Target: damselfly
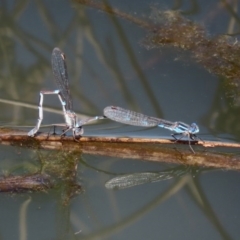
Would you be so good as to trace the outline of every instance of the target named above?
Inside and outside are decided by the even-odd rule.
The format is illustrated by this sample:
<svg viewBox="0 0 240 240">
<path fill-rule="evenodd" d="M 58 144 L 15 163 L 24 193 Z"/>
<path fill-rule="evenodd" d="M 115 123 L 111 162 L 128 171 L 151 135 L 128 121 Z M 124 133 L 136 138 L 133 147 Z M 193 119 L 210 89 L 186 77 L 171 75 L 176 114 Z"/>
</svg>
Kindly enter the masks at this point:
<svg viewBox="0 0 240 240">
<path fill-rule="evenodd" d="M 172 135 L 175 139 L 177 141 L 184 137 L 188 137 L 189 141 L 189 146 L 193 153 L 195 153 L 191 146 L 190 141 L 191 140 L 195 140 L 198 138 L 195 134 L 199 132 L 199 128 L 196 123 L 192 123 L 191 125 L 181 122 L 173 122 L 158 118 L 152 117 L 139 113 L 119 107 L 115 106 L 109 106 L 104 109 L 104 116 L 112 120 L 122 123 L 137 126 L 148 127 L 152 127 L 156 126 L 164 128 L 174 132 Z M 180 134 L 180 138 L 175 137 Z"/>
<path fill-rule="evenodd" d="M 61 103 L 65 120 L 65 124 L 66 128 L 62 135 L 68 131 L 72 129 L 73 134 L 74 138 L 79 137 L 83 134 L 83 130 L 82 126 L 87 123 L 94 120 L 103 118 L 97 116 L 82 120 L 78 120 L 76 115 L 73 111 L 73 106 L 69 88 L 69 83 L 66 63 L 66 59 L 64 53 L 58 48 L 54 48 L 52 54 L 52 67 L 53 73 L 55 80 L 58 89 L 53 91 L 40 91 L 39 110 L 39 115 L 36 126 L 32 130 L 28 132 L 28 136 L 34 136 L 38 131 L 40 127 L 41 123 L 43 119 L 43 101 L 44 95 L 54 94 L 57 95 Z M 64 124 L 57 124 L 54 126 L 58 125 L 62 126 Z"/>
</svg>

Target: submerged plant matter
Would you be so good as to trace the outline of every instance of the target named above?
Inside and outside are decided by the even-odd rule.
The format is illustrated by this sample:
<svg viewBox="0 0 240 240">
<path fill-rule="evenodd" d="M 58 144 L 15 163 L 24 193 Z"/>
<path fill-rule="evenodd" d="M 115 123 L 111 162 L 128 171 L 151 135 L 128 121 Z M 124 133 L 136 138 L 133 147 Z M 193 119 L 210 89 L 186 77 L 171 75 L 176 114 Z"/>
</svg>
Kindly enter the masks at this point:
<svg viewBox="0 0 240 240">
<path fill-rule="evenodd" d="M 193 54 L 193 58 L 210 72 L 223 77 L 226 81 L 227 95 L 231 97 L 236 105 L 240 105 L 240 69 L 239 60 L 240 44 L 236 39 L 226 35 L 222 35 L 213 37 L 209 35 L 203 26 L 186 18 L 178 11 L 164 11 L 160 10 L 155 7 L 152 7 L 152 13 L 149 19 L 141 19 L 126 13 L 122 12 L 118 9 L 112 7 L 108 4 L 97 1 L 87 0 L 74 0 L 78 3 L 101 10 L 114 16 L 122 18 L 148 30 L 147 37 L 141 42 L 147 49 L 158 48 L 165 46 L 171 46 L 183 50 L 189 51 Z"/>
<path fill-rule="evenodd" d="M 228 85 L 233 91 L 230 95 L 234 97 L 235 103 L 240 103 L 239 95 L 240 85 L 240 66 L 239 62 L 240 44 L 234 39 L 226 35 L 210 38 L 202 26 L 187 19 L 177 11 L 161 11 L 153 9 L 154 13 L 152 17 L 155 22 L 155 28 L 149 34 L 143 42 L 143 43 L 148 49 L 170 45 L 184 50 L 188 50 L 192 52 L 194 59 L 212 73 L 225 77 Z"/>
<path fill-rule="evenodd" d="M 33 164 L 27 164 L 30 162 L 26 160 L 26 165 L 21 163 L 11 169 L 6 171 L 0 175 L 0 192 L 20 193 L 25 192 L 45 191 L 53 190 L 57 191 L 60 195 L 63 204 L 68 204 L 71 198 L 81 192 L 82 188 L 77 179 L 77 170 L 78 164 L 80 157 L 79 151 L 75 152 L 68 149 L 64 149 L 64 151 L 58 149 L 58 151 L 46 151 L 41 149 L 41 145 L 37 143 L 36 139 L 30 139 L 30 141 L 21 141 L 20 148 L 31 148 L 35 150 L 35 160 Z M 13 146 L 15 144 L 12 142 Z M 3 130 L 6 132 L 6 129 Z"/>
</svg>

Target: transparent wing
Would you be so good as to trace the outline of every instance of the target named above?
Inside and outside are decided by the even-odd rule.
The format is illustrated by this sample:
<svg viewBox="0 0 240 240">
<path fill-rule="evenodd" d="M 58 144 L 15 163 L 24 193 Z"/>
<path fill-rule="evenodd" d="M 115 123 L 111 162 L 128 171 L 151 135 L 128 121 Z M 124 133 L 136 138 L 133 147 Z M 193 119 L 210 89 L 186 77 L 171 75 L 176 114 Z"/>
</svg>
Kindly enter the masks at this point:
<svg viewBox="0 0 240 240">
<path fill-rule="evenodd" d="M 54 77 L 58 88 L 61 92 L 60 94 L 66 103 L 66 109 L 68 110 L 72 110 L 72 101 L 69 88 L 69 83 L 67 69 L 64 53 L 58 48 L 54 48 L 52 54 L 52 68 Z"/>
<path fill-rule="evenodd" d="M 104 109 L 104 116 L 105 116 L 110 119 L 121 123 L 138 126 L 147 127 L 152 127 L 157 126 L 161 124 L 165 126 L 172 126 L 174 123 L 163 119 L 152 117 L 136 112 L 118 107 L 116 106 L 109 106 Z"/>
<path fill-rule="evenodd" d="M 131 187 L 142 184 L 154 182 L 161 181 L 169 179 L 183 175 L 189 172 L 189 168 L 185 167 L 184 168 L 180 167 L 182 168 L 176 168 L 159 172 L 149 172 L 135 173 L 122 175 L 111 179 L 105 183 L 105 187 L 109 189 L 122 189 Z"/>
</svg>

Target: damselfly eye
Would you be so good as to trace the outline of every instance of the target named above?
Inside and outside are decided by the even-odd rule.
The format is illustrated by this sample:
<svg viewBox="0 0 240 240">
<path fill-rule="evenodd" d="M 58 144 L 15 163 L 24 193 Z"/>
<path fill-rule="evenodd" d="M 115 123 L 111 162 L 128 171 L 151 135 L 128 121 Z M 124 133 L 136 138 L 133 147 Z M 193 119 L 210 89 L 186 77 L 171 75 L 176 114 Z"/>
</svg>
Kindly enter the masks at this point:
<svg viewBox="0 0 240 240">
<path fill-rule="evenodd" d="M 192 123 L 191 126 L 193 135 L 194 134 L 195 134 L 199 132 L 199 128 L 197 124 L 196 123 Z"/>
</svg>

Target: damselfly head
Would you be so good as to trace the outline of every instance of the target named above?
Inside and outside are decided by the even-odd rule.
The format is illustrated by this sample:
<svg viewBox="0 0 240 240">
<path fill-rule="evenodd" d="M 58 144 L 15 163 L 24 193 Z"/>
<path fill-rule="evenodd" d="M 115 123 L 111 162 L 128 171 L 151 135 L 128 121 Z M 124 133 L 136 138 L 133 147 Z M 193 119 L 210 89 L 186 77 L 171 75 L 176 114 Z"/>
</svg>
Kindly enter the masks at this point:
<svg viewBox="0 0 240 240">
<path fill-rule="evenodd" d="M 199 128 L 197 124 L 195 123 L 193 123 L 190 125 L 191 129 L 190 130 L 191 134 L 195 134 L 199 132 Z"/>
</svg>

